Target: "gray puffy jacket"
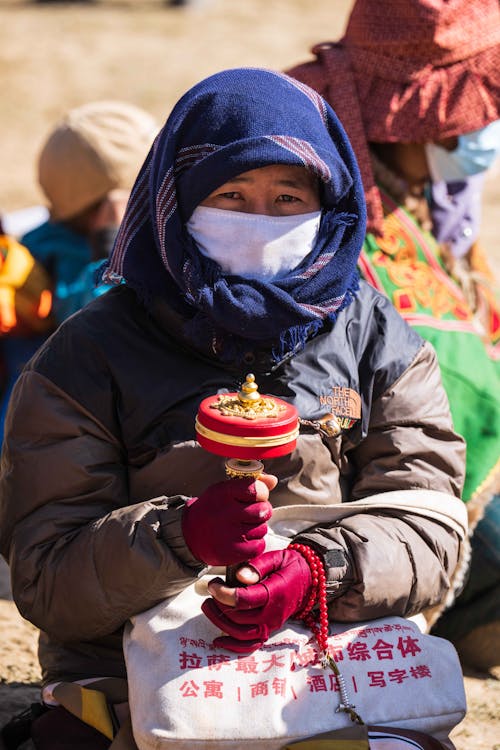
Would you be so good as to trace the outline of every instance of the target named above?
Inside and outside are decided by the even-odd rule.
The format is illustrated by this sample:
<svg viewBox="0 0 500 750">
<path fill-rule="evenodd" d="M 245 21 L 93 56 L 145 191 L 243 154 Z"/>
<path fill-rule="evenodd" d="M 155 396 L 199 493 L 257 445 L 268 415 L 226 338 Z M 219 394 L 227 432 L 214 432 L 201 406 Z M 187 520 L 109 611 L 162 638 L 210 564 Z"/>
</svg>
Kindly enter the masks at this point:
<svg viewBox="0 0 500 750">
<path fill-rule="evenodd" d="M 224 478 L 223 460 L 202 450 L 195 440 L 194 419 L 201 399 L 218 391 L 238 389 L 248 370 L 256 374 L 260 392 L 274 394 L 295 404 L 303 421 L 295 453 L 269 462 L 265 469 L 281 478 L 270 498 L 274 506 L 339 504 L 390 491 L 436 491 L 444 497 L 459 497 L 464 473 L 464 442 L 454 431 L 433 348 L 404 323 L 390 303 L 364 282 L 357 299 L 301 351 L 272 369 L 265 351 L 248 350 L 247 369 L 223 367 L 217 360 L 192 351 L 182 339 L 182 326 L 162 304 L 153 315 L 146 312 L 132 291 L 123 285 L 102 296 L 64 323 L 29 363 L 16 385 L 7 420 L 0 484 L 0 550 L 10 564 L 14 598 L 22 615 L 41 629 L 40 657 L 44 682 L 100 675 L 125 676 L 121 639 L 122 627 L 129 617 L 180 591 L 195 578 L 201 567 L 182 539 L 180 498 L 196 496 L 210 484 Z M 331 618 L 355 621 L 389 614 L 410 615 L 444 600 L 462 548 L 460 533 L 431 514 L 375 508 L 332 523 L 320 523 L 299 535 L 323 554 L 328 570 Z"/>
</svg>

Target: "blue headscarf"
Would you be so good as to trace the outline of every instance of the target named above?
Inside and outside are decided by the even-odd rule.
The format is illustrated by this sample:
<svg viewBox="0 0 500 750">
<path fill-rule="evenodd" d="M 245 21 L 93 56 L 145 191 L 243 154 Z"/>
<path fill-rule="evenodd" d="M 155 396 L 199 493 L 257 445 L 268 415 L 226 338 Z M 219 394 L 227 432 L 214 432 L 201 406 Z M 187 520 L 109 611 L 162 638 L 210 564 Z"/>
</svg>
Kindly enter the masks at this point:
<svg viewBox="0 0 500 750">
<path fill-rule="evenodd" d="M 323 326 L 325 320 L 334 320 L 339 310 L 349 304 L 358 289 L 357 261 L 365 234 L 366 216 L 364 193 L 357 164 L 343 127 L 329 105 L 311 88 L 285 75 L 262 69 L 236 69 L 219 72 L 196 85 L 180 99 L 156 139 L 136 180 L 112 254 L 104 270 L 103 280 L 108 283 L 125 283 L 135 289 L 148 307 L 160 296 L 186 320 L 186 336 L 197 346 L 210 351 L 215 347 L 222 359 L 233 358 L 253 347 L 266 346 L 272 349 L 275 362 L 298 349 Z M 218 187 L 242 172 L 274 164 L 304 166 L 318 177 L 321 187 L 322 218 L 315 248 L 295 270 L 271 282 L 224 274 L 216 263 L 199 252 L 185 225 L 197 205 Z"/>
</svg>

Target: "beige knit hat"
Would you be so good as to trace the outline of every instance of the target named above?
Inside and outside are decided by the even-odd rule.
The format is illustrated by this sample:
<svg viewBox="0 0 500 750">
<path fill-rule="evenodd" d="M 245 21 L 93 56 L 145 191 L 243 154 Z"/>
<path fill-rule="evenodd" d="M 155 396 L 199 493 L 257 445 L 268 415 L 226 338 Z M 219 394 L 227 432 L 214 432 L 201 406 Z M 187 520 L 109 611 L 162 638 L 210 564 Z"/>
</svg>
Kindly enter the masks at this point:
<svg viewBox="0 0 500 750">
<path fill-rule="evenodd" d="M 55 220 L 71 219 L 100 200 L 111 190 L 117 188 L 130 190 L 158 130 L 155 120 L 146 112 L 130 104 L 112 101 L 102 101 L 87 104 L 69 111 L 51 132 L 40 153 L 38 164 L 38 181 L 49 202 L 51 217 Z"/>
</svg>

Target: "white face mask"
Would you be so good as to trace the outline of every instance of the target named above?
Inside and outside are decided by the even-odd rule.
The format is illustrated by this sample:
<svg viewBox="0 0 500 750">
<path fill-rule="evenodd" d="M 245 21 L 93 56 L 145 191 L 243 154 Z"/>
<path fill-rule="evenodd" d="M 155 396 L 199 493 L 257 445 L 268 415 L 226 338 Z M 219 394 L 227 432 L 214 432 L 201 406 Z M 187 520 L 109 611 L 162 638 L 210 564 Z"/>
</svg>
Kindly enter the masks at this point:
<svg viewBox="0 0 500 750">
<path fill-rule="evenodd" d="M 447 182 L 462 181 L 468 177 L 488 169 L 492 166 L 500 149 L 500 119 L 483 128 L 458 137 L 458 145 L 453 151 L 449 151 L 438 145 L 431 143 L 425 144 L 425 150 L 431 177 L 434 182 L 442 181 Z"/>
<path fill-rule="evenodd" d="M 188 230 L 195 241 L 201 253 L 218 263 L 225 273 L 268 280 L 282 275 L 296 267 L 314 247 L 320 225 L 321 211 L 304 214 L 277 217 L 198 206 L 187 223 Z"/>
</svg>

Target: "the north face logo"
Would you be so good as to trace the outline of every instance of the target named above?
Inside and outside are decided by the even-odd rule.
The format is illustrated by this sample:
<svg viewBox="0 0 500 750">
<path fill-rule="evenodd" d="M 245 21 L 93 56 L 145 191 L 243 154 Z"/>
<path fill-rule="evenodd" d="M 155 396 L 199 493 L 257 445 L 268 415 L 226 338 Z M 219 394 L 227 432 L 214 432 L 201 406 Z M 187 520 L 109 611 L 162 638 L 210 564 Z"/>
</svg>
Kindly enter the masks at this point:
<svg viewBox="0 0 500 750">
<path fill-rule="evenodd" d="M 331 394 L 319 396 L 321 406 L 329 408 L 332 414 L 334 414 L 339 424 L 342 429 L 349 429 L 361 416 L 361 400 L 359 394 L 351 388 L 339 386 L 333 386 Z"/>
</svg>

